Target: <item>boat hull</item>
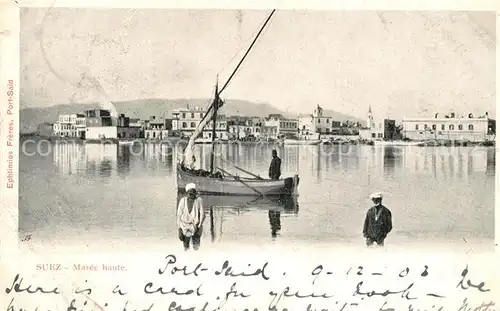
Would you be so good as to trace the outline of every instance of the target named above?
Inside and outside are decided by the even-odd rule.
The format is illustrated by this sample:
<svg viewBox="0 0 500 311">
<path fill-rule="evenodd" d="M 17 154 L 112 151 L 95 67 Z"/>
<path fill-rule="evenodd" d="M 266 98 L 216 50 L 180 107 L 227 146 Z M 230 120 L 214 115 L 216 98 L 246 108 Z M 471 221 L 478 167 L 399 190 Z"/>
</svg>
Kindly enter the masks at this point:
<svg viewBox="0 0 500 311">
<path fill-rule="evenodd" d="M 284 142 L 285 145 L 318 145 L 322 143 L 322 140 L 301 140 L 289 139 L 285 139 Z"/>
<path fill-rule="evenodd" d="M 374 145 L 379 146 L 423 146 L 426 144 L 422 142 L 417 142 L 399 141 L 374 141 Z"/>
<path fill-rule="evenodd" d="M 188 171 L 182 170 L 178 164 L 177 169 L 177 189 L 183 191 L 188 183 L 194 183 L 199 194 L 224 196 L 226 195 L 235 196 L 258 196 L 262 195 L 269 196 L 277 196 L 287 194 L 296 194 L 296 188 L 298 185 L 298 175 L 294 178 L 291 177 L 277 180 L 250 178 L 240 178 L 238 181 L 230 177 L 224 177 L 223 179 L 200 176 L 197 176 Z"/>
</svg>

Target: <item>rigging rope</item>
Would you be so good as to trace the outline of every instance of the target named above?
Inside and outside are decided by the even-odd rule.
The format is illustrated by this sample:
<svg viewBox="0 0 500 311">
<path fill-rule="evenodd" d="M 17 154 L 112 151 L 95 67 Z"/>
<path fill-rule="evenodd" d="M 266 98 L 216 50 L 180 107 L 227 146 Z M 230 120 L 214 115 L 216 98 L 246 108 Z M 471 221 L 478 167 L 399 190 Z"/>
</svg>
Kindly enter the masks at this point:
<svg viewBox="0 0 500 311">
<path fill-rule="evenodd" d="M 212 118 L 214 113 L 213 110 L 214 105 L 212 104 L 208 109 L 205 115 L 202 119 L 192 135 L 185 150 L 184 155 L 182 162 L 188 167 L 192 166 L 194 164 L 193 155 L 194 142 L 197 137 L 201 132 L 204 126 L 209 122 L 207 119 L 208 117 Z M 228 85 L 234 76 L 241 66 L 243 62 L 255 44 L 259 37 L 274 14 L 277 9 L 273 9 L 267 18 L 249 47 L 236 67 L 222 88 L 215 94 L 217 108 L 221 108 L 224 102 L 218 97 L 224 90 Z M 215 121 L 213 125 L 215 128 Z M 201 130 L 199 129 L 201 126 Z"/>
<path fill-rule="evenodd" d="M 259 37 L 274 14 L 276 10 L 277 9 L 273 9 L 269 16 L 268 16 L 258 32 L 251 44 L 247 49 L 247 50 L 242 58 L 226 82 L 223 86 L 219 91 L 218 94 L 220 95 L 229 84 L 229 83 L 232 79 L 240 67 Z M 200 123 L 208 116 L 212 109 L 212 104 L 208 109 L 206 114 L 202 120 L 201 119 Z"/>
<path fill-rule="evenodd" d="M 219 94 L 220 95 L 228 85 L 231 80 L 236 73 L 246 57 L 247 56 L 259 37 L 274 14 L 276 10 L 277 9 L 273 9 L 272 11 L 260 29 L 257 35 L 254 39 L 242 58 L 222 88 L 220 89 Z"/>
</svg>

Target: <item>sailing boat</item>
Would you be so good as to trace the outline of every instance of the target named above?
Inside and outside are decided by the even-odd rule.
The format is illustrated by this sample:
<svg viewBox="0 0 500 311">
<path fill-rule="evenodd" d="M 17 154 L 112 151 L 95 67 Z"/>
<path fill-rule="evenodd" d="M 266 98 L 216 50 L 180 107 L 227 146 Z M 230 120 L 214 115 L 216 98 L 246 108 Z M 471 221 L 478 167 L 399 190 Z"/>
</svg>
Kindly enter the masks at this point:
<svg viewBox="0 0 500 311">
<path fill-rule="evenodd" d="M 214 154 L 216 134 L 216 127 L 217 113 L 224 103 L 220 96 L 222 92 L 227 86 L 236 73 L 276 10 L 273 10 L 268 17 L 244 55 L 220 91 L 218 85 L 218 77 L 215 87 L 214 99 L 203 118 L 191 136 L 182 158 L 181 162 L 177 164 L 177 188 L 182 191 L 188 183 L 192 183 L 196 184 L 197 191 L 201 194 L 209 195 L 254 196 L 268 196 L 289 195 L 296 194 L 299 181 L 298 175 L 277 180 L 265 179 L 242 168 L 234 167 L 250 176 L 244 177 L 235 176 L 220 168 L 214 168 Z M 196 140 L 211 120 L 212 122 L 211 126 L 212 132 L 212 149 L 210 163 L 210 171 L 200 170 L 194 169 L 194 145 Z"/>
</svg>

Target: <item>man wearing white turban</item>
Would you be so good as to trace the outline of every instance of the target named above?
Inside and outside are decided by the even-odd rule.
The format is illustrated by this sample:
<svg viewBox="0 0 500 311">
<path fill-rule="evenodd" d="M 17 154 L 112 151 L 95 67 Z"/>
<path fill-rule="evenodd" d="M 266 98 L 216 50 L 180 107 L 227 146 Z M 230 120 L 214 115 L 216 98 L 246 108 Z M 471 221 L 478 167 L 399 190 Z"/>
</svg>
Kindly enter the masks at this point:
<svg viewBox="0 0 500 311">
<path fill-rule="evenodd" d="M 200 245 L 203 228 L 202 226 L 205 219 L 205 216 L 202 199 L 198 197 L 195 184 L 191 183 L 185 186 L 185 188 L 187 195 L 179 201 L 177 212 L 177 219 L 179 239 L 183 242 L 184 249 L 187 251 L 189 248 L 191 240 L 192 242 L 194 250 L 198 250 Z"/>
<path fill-rule="evenodd" d="M 367 246 L 372 246 L 375 242 L 379 246 L 384 246 L 384 241 L 388 234 L 392 229 L 392 215 L 390 210 L 382 204 L 383 193 L 377 192 L 370 195 L 370 197 L 375 205 L 369 209 L 366 215 L 363 230 L 363 235 L 366 240 Z"/>
</svg>

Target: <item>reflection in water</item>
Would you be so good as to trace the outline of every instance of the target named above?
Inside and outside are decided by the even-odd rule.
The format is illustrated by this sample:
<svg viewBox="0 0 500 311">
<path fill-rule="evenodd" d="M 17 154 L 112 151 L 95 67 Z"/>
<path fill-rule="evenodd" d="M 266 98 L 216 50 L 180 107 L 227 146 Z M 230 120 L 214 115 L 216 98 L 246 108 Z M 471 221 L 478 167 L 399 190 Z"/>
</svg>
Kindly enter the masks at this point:
<svg viewBox="0 0 500 311">
<path fill-rule="evenodd" d="M 280 211 L 270 210 L 269 210 L 268 214 L 269 220 L 271 227 L 271 236 L 274 238 L 276 238 L 277 234 L 281 229 L 281 215 Z"/>
<path fill-rule="evenodd" d="M 395 151 L 393 147 L 389 146 L 387 146 L 383 151 L 383 161 L 384 173 L 387 175 L 393 175 L 396 163 L 395 159 L 396 159 Z"/>
<path fill-rule="evenodd" d="M 60 173 L 64 175 L 81 174 L 85 174 L 95 176 L 99 176 L 108 177 L 112 176 L 112 172 L 116 170 L 117 157 L 118 149 L 116 144 L 87 144 L 65 143 L 57 142 L 59 143 L 53 145 L 53 162 L 58 168 Z"/>
<path fill-rule="evenodd" d="M 458 148 L 338 145 L 326 146 L 262 146 L 233 144 L 217 146 L 216 164 L 232 173 L 238 173 L 236 166 L 267 177 L 272 149 L 277 149 L 282 162 L 282 176 L 290 176 L 299 173 L 300 216 L 290 221 L 290 215 L 297 215 L 297 206 L 267 199 L 256 200 L 245 197 L 203 197 L 207 213 L 206 224 L 206 241 L 233 240 L 247 241 L 259 236 L 267 239 L 274 235 L 280 239 L 358 239 L 359 224 L 365 214 L 358 206 L 364 206 L 368 194 L 377 190 L 387 192 L 387 203 L 398 217 L 398 228 L 393 237 L 405 238 L 442 236 L 462 239 L 463 234 L 490 237 L 494 232 L 493 210 L 494 197 L 495 148 L 465 147 Z M 93 232 L 105 230 L 114 236 L 125 236 L 139 232 L 148 236 L 172 237 L 175 231 L 176 189 L 175 165 L 183 149 L 152 144 L 114 145 L 53 143 L 40 146 L 47 155 L 26 156 L 37 151 L 37 144 L 28 144 L 26 152 L 20 155 L 20 180 L 19 227 L 24 232 L 44 231 L 53 234 L 64 231 Z M 195 145 L 196 166 L 209 167 L 211 145 Z M 336 219 L 337 226 L 325 226 L 322 219 Z M 413 221 L 423 217 L 433 220 L 425 223 Z"/>
<path fill-rule="evenodd" d="M 211 241 L 212 243 L 215 242 L 216 237 L 215 232 L 215 226 L 214 211 L 214 207 L 209 207 L 209 211 L 210 229 Z"/>
<path fill-rule="evenodd" d="M 269 223 L 271 227 L 271 237 L 276 238 L 281 228 L 281 220 L 282 214 L 289 215 L 298 215 L 299 207 L 297 198 L 293 196 L 266 197 L 262 198 L 242 196 L 208 196 L 202 196 L 204 210 L 207 215 L 206 219 L 208 219 L 211 242 L 213 243 L 222 238 L 223 234 L 223 226 L 224 220 L 230 220 L 235 217 L 243 217 L 248 212 L 252 212 L 263 213 L 267 211 Z M 177 193 L 177 204 L 186 193 L 179 191 Z"/>
<path fill-rule="evenodd" d="M 332 170 L 357 171 L 364 168 L 368 169 L 368 181 L 371 175 L 383 174 L 392 177 L 401 172 L 405 174 L 426 174 L 438 179 L 461 179 L 468 180 L 468 176 L 481 171 L 488 175 L 494 175 L 495 167 L 495 148 L 474 148 L 402 147 L 386 146 L 380 147 L 344 145 L 320 146 L 287 146 L 279 148 L 271 146 L 246 146 L 221 144 L 216 146 L 215 167 L 232 168 L 229 163 L 251 170 L 256 167 L 266 167 L 266 169 L 254 173 L 267 177 L 267 168 L 271 160 L 271 148 L 277 149 L 282 160 L 282 176 L 289 175 L 299 172 L 301 178 L 310 173 L 312 183 L 320 183 Z M 56 143 L 53 147 L 53 161 L 62 175 L 83 174 L 94 176 L 111 177 L 115 171 L 120 176 L 125 176 L 130 173 L 134 164 L 139 164 L 138 168 L 161 169 L 173 173 L 176 166 L 176 159 L 182 155 L 182 151 L 169 145 L 135 143 L 134 145 Z M 209 168 L 211 145 L 197 145 L 195 154 L 197 168 Z M 364 167 L 360 166 L 363 161 Z"/>
<path fill-rule="evenodd" d="M 92 176 L 111 177 L 114 172 L 123 177 L 129 174 L 131 171 L 133 163 L 139 163 L 142 168 L 148 167 L 153 168 L 162 167 L 166 168 L 167 172 L 173 172 L 175 153 L 173 148 L 167 145 L 153 144 L 144 144 L 136 143 L 128 145 L 108 144 L 82 144 L 59 142 L 54 144 L 52 150 L 53 162 L 58 168 L 61 174 L 65 175 L 80 174 L 84 174 Z"/>
<path fill-rule="evenodd" d="M 486 173 L 487 175 L 494 176 L 495 174 L 495 162 L 496 152 L 495 148 L 488 148 L 487 151 L 487 156 Z"/>
<path fill-rule="evenodd" d="M 118 173 L 121 176 L 125 176 L 130 172 L 131 158 L 131 150 L 132 149 L 127 146 L 119 146 L 118 151 L 117 165 Z"/>
</svg>

